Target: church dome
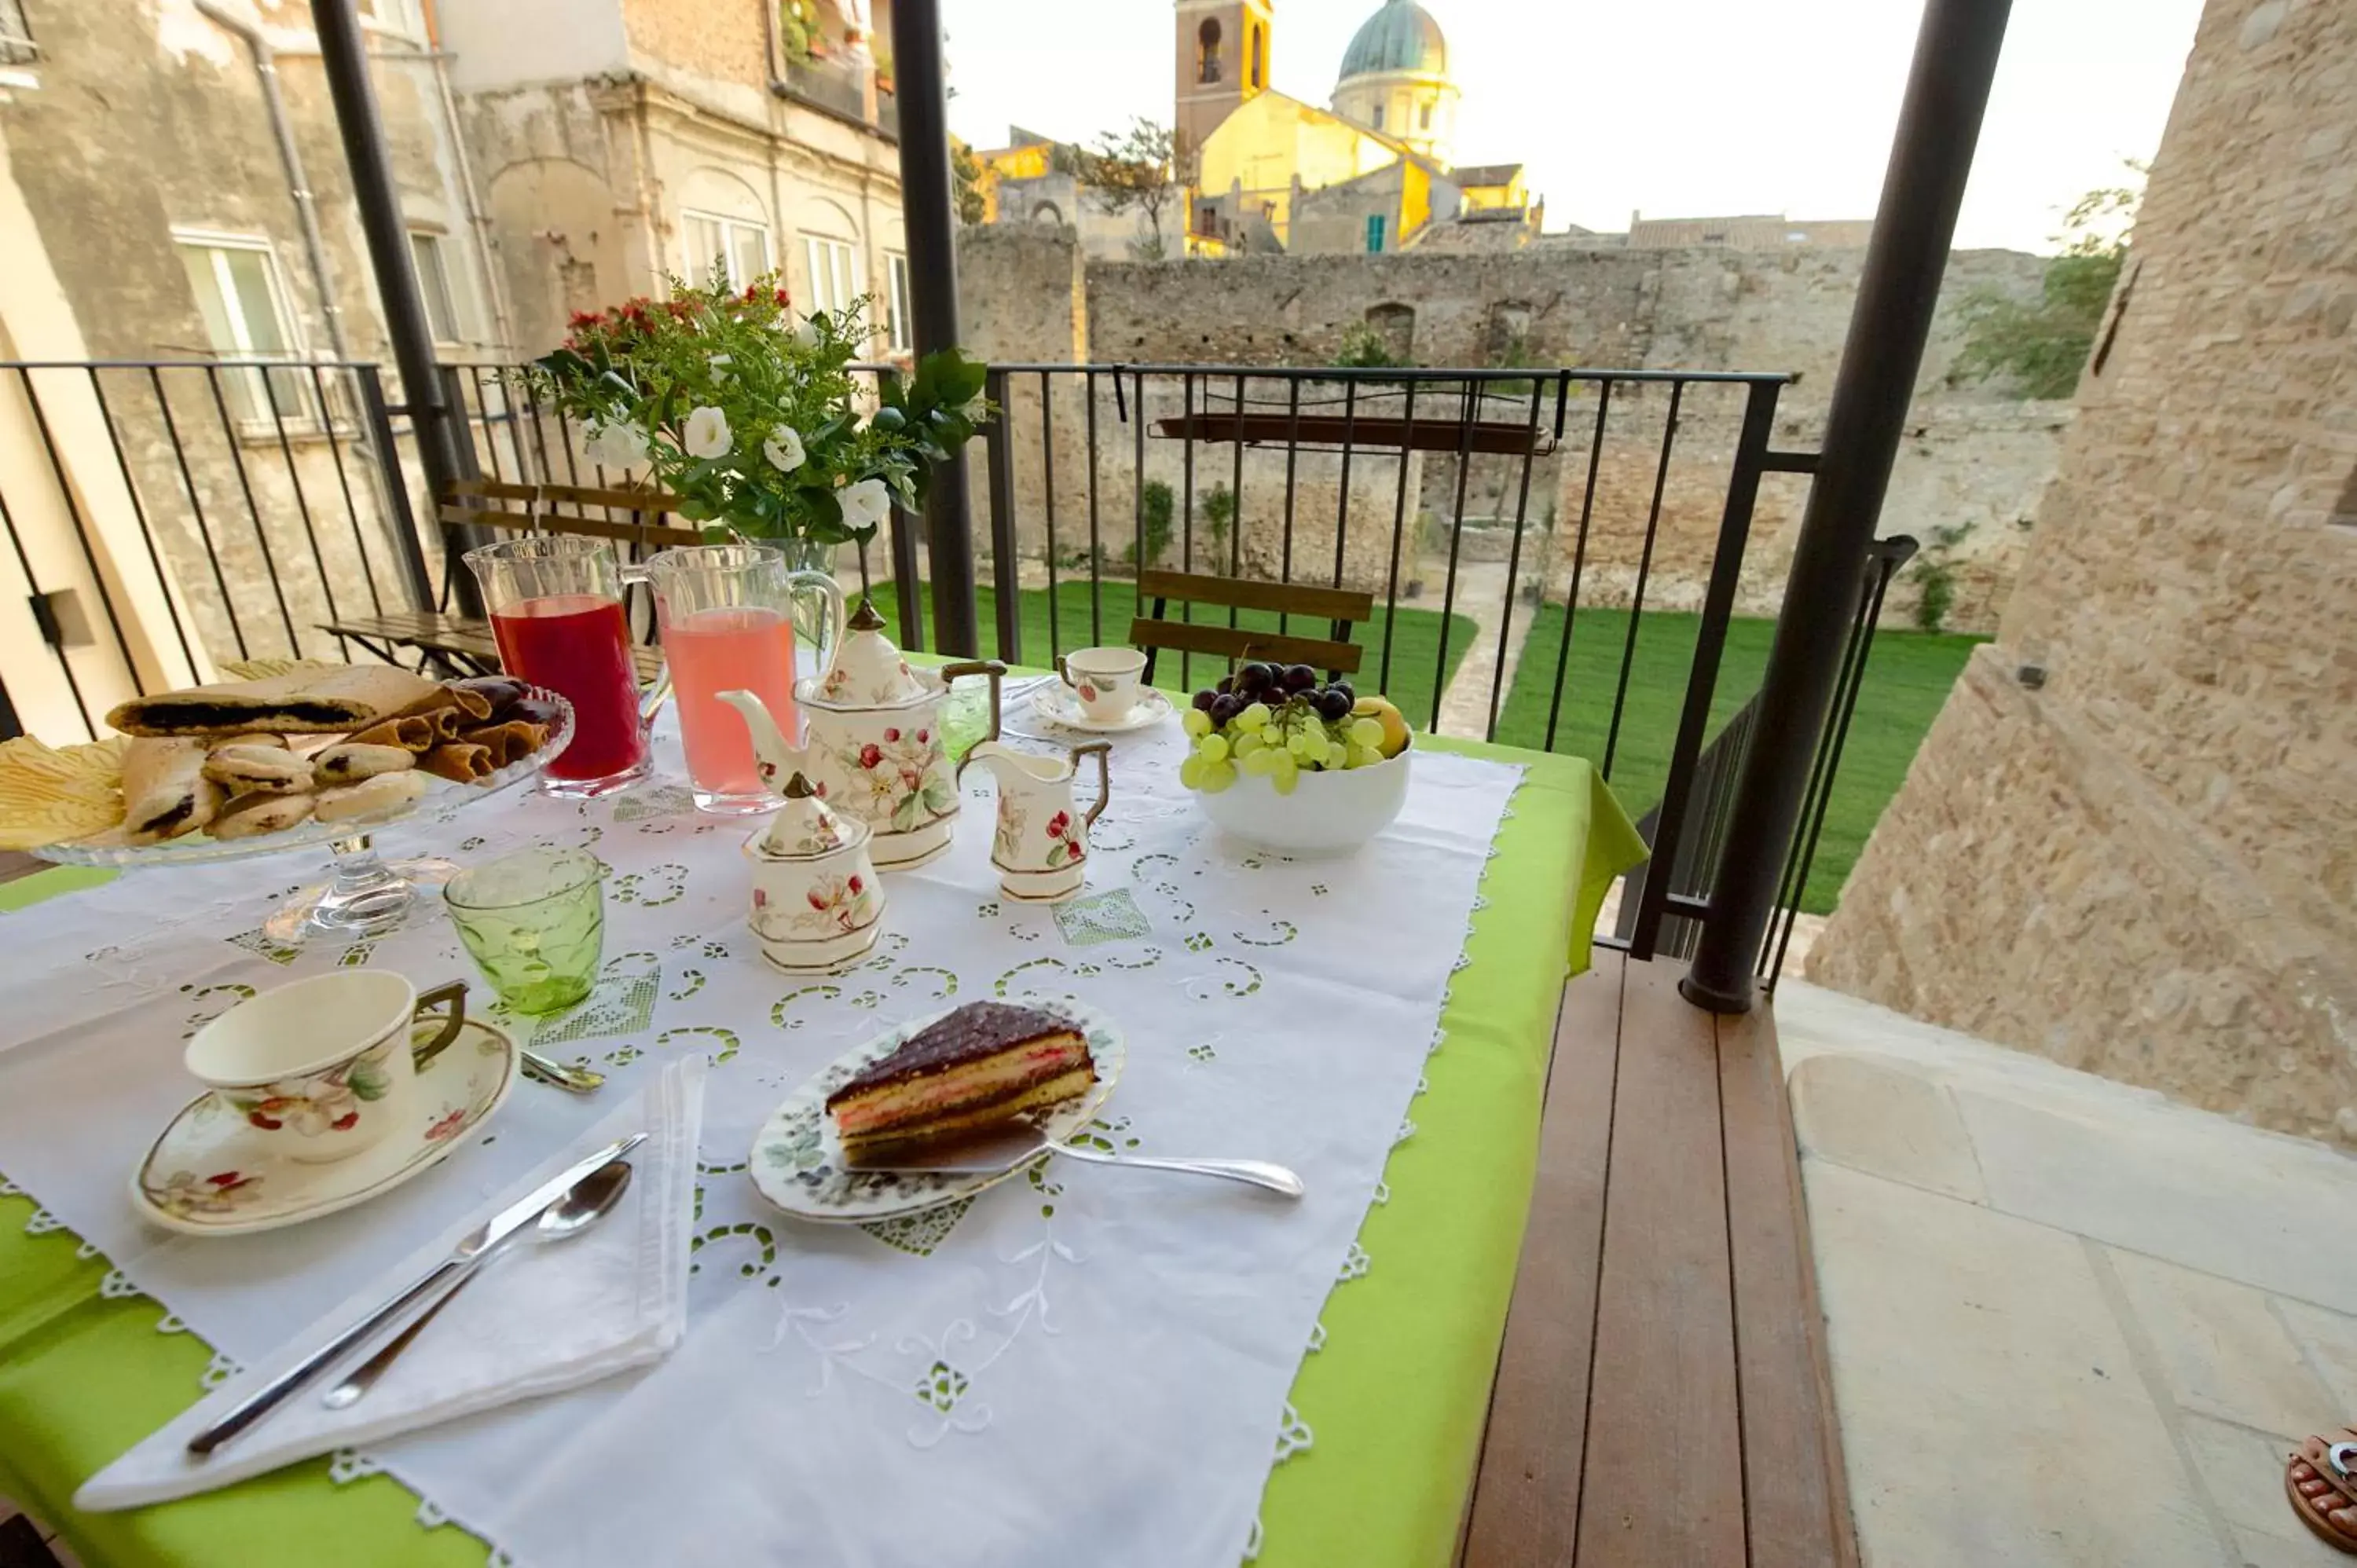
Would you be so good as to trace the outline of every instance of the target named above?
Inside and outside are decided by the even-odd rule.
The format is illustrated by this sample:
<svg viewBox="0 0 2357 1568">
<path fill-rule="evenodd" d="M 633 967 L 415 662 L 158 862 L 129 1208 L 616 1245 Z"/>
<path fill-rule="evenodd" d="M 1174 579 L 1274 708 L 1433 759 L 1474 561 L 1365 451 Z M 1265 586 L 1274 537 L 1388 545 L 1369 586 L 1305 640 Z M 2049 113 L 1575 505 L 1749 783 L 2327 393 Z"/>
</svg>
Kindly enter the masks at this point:
<svg viewBox="0 0 2357 1568">
<path fill-rule="evenodd" d="M 1446 75 L 1446 42 L 1437 22 L 1414 0 L 1387 0 L 1356 32 L 1346 50 L 1341 64 L 1340 80 L 1373 73 L 1405 71 Z"/>
</svg>

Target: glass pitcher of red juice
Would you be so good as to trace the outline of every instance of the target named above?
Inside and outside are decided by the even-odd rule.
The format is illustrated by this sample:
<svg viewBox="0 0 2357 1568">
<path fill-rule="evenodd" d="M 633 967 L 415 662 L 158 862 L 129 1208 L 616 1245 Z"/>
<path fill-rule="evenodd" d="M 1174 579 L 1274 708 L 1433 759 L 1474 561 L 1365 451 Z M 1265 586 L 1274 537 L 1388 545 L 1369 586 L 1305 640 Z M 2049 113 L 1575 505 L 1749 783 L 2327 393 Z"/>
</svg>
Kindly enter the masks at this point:
<svg viewBox="0 0 2357 1568">
<path fill-rule="evenodd" d="M 649 713 L 642 710 L 622 596 L 625 576 L 610 542 L 554 532 L 525 535 L 470 550 L 464 557 L 481 587 L 503 666 L 508 672 L 565 696 L 575 711 L 573 741 L 546 767 L 544 785 L 552 794 L 589 797 L 624 788 L 645 777 L 650 767 Z"/>
</svg>

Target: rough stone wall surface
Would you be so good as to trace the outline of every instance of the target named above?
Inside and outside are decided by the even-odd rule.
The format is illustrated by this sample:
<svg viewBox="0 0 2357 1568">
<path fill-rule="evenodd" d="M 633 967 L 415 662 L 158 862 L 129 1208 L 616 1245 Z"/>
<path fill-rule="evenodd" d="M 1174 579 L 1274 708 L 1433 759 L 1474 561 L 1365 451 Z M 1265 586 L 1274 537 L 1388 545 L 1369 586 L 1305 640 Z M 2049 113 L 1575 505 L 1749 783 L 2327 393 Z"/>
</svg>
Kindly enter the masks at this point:
<svg viewBox="0 0 2357 1568">
<path fill-rule="evenodd" d="M 2357 388 L 2349 376 L 2357 285 L 2348 259 L 2357 237 L 2357 12 L 2339 4 L 2211 0 L 2147 189 L 2109 353 L 2086 382 L 2015 595 L 1973 688 L 1953 697 L 1862 859 L 1813 961 L 1813 976 L 1953 1026 L 2069 1058 L 2111 1027 L 2137 1039 L 2086 1064 L 2289 1131 L 2357 1135 L 2357 531 L 2339 522 L 2357 466 Z M 2045 671 L 2041 689 L 1996 692 L 2021 664 Z M 2075 901 L 2088 915 L 2065 932 L 2052 923 Z"/>
<path fill-rule="evenodd" d="M 771 76 L 761 7 L 773 0 L 621 0 L 629 39 L 634 51 L 695 75 L 760 89 Z"/>
</svg>

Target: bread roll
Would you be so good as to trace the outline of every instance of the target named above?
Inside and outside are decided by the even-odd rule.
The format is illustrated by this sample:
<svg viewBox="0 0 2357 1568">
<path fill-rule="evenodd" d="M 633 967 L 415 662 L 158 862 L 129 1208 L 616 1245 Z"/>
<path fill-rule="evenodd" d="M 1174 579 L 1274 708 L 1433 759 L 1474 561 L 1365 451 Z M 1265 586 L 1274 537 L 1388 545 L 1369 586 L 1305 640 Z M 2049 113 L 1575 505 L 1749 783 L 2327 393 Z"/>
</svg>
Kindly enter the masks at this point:
<svg viewBox="0 0 2357 1568">
<path fill-rule="evenodd" d="M 296 756 L 283 746 L 215 746 L 202 764 L 203 776 L 222 788 L 231 797 L 251 793 L 283 795 L 308 791 L 312 786 L 312 767 L 306 759 Z"/>
<path fill-rule="evenodd" d="M 308 793 L 295 794 L 255 792 L 239 796 L 220 811 L 210 825 L 210 835 L 217 840 L 231 841 L 281 832 L 298 825 L 312 816 L 316 799 Z"/>
<path fill-rule="evenodd" d="M 326 748 L 313 758 L 313 774 L 319 788 L 329 788 L 352 783 L 381 775 L 409 770 L 415 766 L 416 754 L 406 747 L 358 742 L 345 742 Z"/>
<path fill-rule="evenodd" d="M 205 828 L 221 807 L 224 796 L 219 785 L 203 776 L 207 749 L 201 739 L 135 740 L 126 750 L 124 761 L 124 832 L 126 843 L 137 846 L 157 843 Z"/>
<path fill-rule="evenodd" d="M 391 665 L 363 665 L 325 671 L 301 670 L 274 679 L 221 683 L 132 700 L 118 705 L 108 714 L 108 724 L 125 734 L 147 737 L 202 736 L 225 736 L 250 731 L 283 734 L 352 730 L 404 711 L 440 692 L 438 683 Z"/>
</svg>

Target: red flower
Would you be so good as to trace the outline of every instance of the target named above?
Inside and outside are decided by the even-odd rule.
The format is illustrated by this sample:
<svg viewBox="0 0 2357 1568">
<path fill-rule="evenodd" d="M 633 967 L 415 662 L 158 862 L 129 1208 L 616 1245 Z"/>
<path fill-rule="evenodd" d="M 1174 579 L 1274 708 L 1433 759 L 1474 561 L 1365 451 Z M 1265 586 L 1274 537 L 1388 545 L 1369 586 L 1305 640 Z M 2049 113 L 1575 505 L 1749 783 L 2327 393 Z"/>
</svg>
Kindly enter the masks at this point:
<svg viewBox="0 0 2357 1568">
<path fill-rule="evenodd" d="M 343 1131 L 351 1130 L 357 1123 L 360 1114 L 356 1109 L 333 1121 L 330 1124 L 333 1130 Z"/>
<path fill-rule="evenodd" d="M 905 788 L 912 791 L 916 790 L 921 783 L 921 775 L 918 770 L 903 768 L 900 771 L 900 778 Z"/>
<path fill-rule="evenodd" d="M 1050 836 L 1061 837 L 1070 826 L 1070 813 L 1059 811 L 1050 820 L 1048 825 L 1048 831 Z"/>
<path fill-rule="evenodd" d="M 827 902 L 817 890 L 812 889 L 806 893 L 806 899 L 813 909 L 823 912 L 828 908 Z"/>
<path fill-rule="evenodd" d="M 788 290 L 783 287 L 779 287 L 774 292 L 774 303 L 779 306 L 783 307 L 789 306 L 791 302 Z"/>
<path fill-rule="evenodd" d="M 753 891 L 753 904 L 756 908 L 761 908 L 766 907 L 766 895 L 763 889 L 757 887 Z"/>
<path fill-rule="evenodd" d="M 206 1178 L 208 1184 L 219 1189 L 229 1190 L 243 1184 L 246 1179 L 238 1172 L 233 1170 L 215 1174 Z"/>
<path fill-rule="evenodd" d="M 929 729 L 921 728 L 916 732 L 915 739 L 920 745 L 929 743 Z"/>
<path fill-rule="evenodd" d="M 575 330 L 597 325 L 602 318 L 597 314 L 576 311 L 568 315 L 568 327 Z"/>
<path fill-rule="evenodd" d="M 1080 696 L 1084 700 L 1092 702 L 1097 700 L 1099 694 L 1097 691 L 1092 685 L 1084 682 L 1078 687 Z"/>
<path fill-rule="evenodd" d="M 877 766 L 881 758 L 881 751 L 879 746 L 871 743 L 862 746 L 859 755 L 860 763 L 863 768 L 872 769 Z"/>
<path fill-rule="evenodd" d="M 884 738 L 887 743 L 898 743 L 900 738 L 900 731 L 894 727 L 888 727 L 884 733 Z"/>
<path fill-rule="evenodd" d="M 425 1135 L 428 1141 L 446 1141 L 459 1132 L 466 1122 L 466 1112 L 462 1109 L 453 1109 L 427 1128 Z"/>
<path fill-rule="evenodd" d="M 757 285 L 748 285 L 743 295 L 744 301 L 748 304 L 756 302 L 760 295 Z"/>
<path fill-rule="evenodd" d="M 854 875 L 849 877 L 847 885 L 850 892 L 855 896 L 864 893 L 864 881 L 858 875 Z"/>
<path fill-rule="evenodd" d="M 283 1121 L 268 1116 L 258 1110 L 248 1113 L 247 1119 L 251 1124 L 264 1130 L 279 1130 L 284 1124 Z"/>
</svg>

